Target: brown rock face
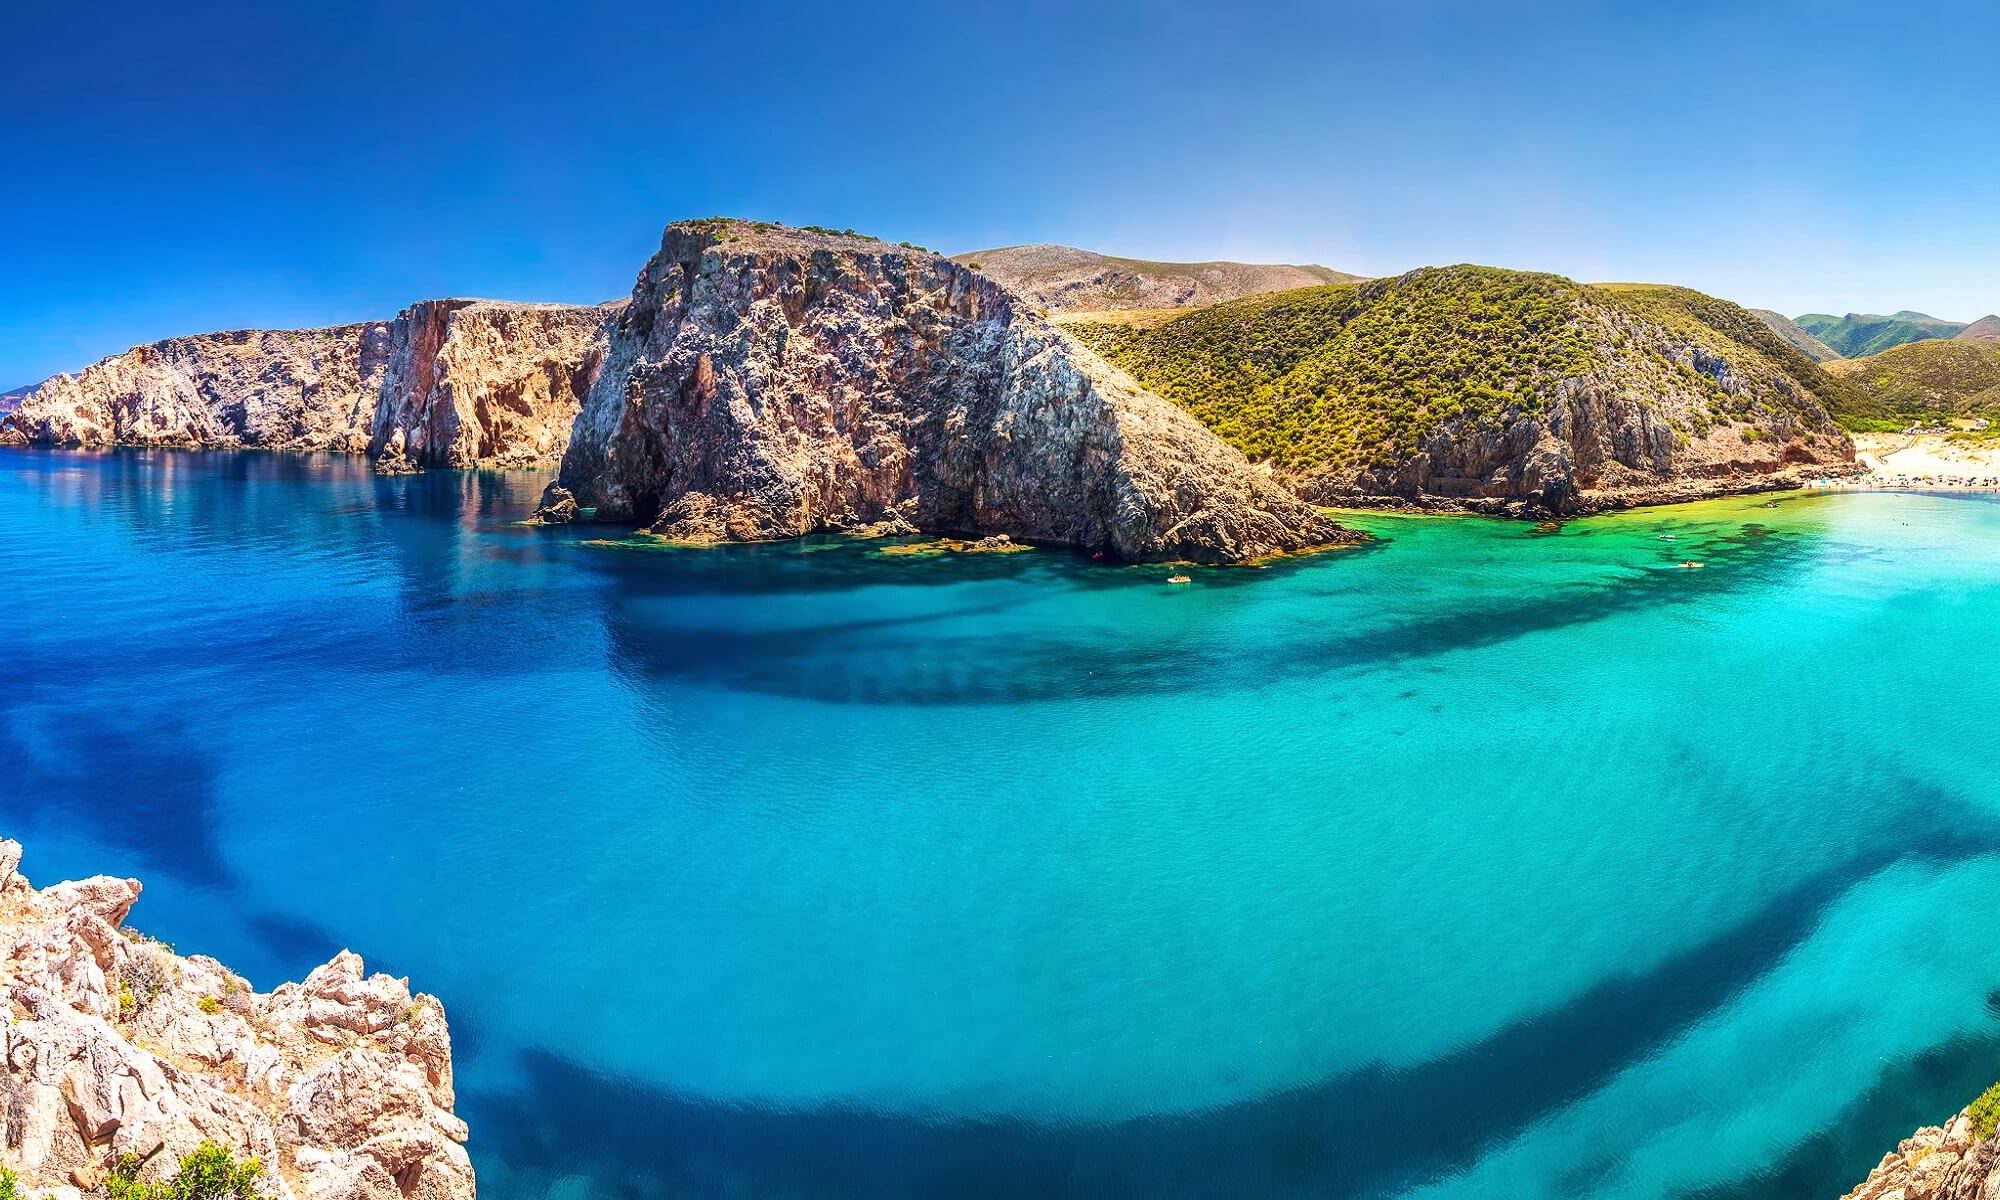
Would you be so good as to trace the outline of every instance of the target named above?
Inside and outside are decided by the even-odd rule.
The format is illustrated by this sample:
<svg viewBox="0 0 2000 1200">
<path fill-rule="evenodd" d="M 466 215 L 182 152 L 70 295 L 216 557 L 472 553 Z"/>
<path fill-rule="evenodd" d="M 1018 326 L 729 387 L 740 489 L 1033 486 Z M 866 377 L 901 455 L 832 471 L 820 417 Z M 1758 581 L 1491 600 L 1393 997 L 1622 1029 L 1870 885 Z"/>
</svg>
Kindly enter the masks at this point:
<svg viewBox="0 0 2000 1200">
<path fill-rule="evenodd" d="M 411 466 L 523 465 L 556 462 L 565 448 L 571 423 L 601 359 L 601 332 L 615 309 L 449 300 L 417 303 L 390 321 L 302 331 L 245 331 L 178 338 L 141 346 L 40 386 L 7 421 L 18 440 L 90 447 L 120 445 L 383 453 L 399 438 Z"/>
<path fill-rule="evenodd" d="M 29 1194 L 78 1195 L 70 1184 L 96 1179 L 121 1155 L 137 1156 L 142 1180 L 171 1178 L 181 1158 L 209 1139 L 263 1164 L 265 1192 L 282 1200 L 470 1200 L 476 1192 L 463 1123 L 451 1111 L 454 1101 L 450 1044 L 444 1009 L 434 997 L 409 992 L 407 981 L 365 973 L 360 958 L 346 951 L 299 982 L 262 995 L 214 959 L 183 956 L 119 928 L 141 889 L 138 881 L 102 877 L 35 890 L 18 871 L 20 845 L 0 839 L 0 994 L 7 1006 L 0 1041 L 0 1160 L 18 1173 Z"/>
<path fill-rule="evenodd" d="M 891 524 L 942 534 L 1006 534 L 1139 560 L 1230 561 L 1359 539 L 1309 507 L 1176 407 L 1139 388 L 996 283 L 940 257 L 861 238 L 719 221 L 671 225 L 611 333 L 605 365 L 576 423 L 560 481 L 601 518 L 634 522 L 673 539 L 702 542 L 773 539 Z"/>
<path fill-rule="evenodd" d="M 380 386 L 367 450 L 379 458 L 401 432 L 404 454 L 418 466 L 537 465 L 558 462 L 567 446 L 572 424 L 603 360 L 603 332 L 616 306 L 589 308 L 448 300 L 418 303 L 400 314 L 389 328 L 389 342 L 394 348 Z"/>
</svg>

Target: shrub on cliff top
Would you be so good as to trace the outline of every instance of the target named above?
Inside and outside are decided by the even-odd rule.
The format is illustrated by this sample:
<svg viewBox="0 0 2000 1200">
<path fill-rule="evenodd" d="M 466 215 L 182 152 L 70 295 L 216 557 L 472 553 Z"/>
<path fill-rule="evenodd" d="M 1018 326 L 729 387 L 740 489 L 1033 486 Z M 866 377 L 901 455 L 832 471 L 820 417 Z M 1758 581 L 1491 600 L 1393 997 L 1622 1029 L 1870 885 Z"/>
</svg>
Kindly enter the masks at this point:
<svg viewBox="0 0 2000 1200">
<path fill-rule="evenodd" d="M 1967 1111 L 1975 1137 L 1982 1139 L 1993 1136 L 2000 1128 L 2000 1082 L 1990 1087 L 1968 1107 Z"/>
<path fill-rule="evenodd" d="M 18 1178 L 12 1170 L 0 1166 L 0 1200 L 19 1200 Z"/>
<path fill-rule="evenodd" d="M 238 1163 L 226 1147 L 213 1142 L 204 1142 L 200 1147 L 181 1158 L 177 1174 L 166 1183 L 144 1183 L 135 1178 L 142 1164 L 135 1155 L 124 1155 L 112 1166 L 105 1184 L 107 1200 L 259 1200 L 257 1184 L 262 1176 L 262 1164 L 254 1158 Z"/>
</svg>

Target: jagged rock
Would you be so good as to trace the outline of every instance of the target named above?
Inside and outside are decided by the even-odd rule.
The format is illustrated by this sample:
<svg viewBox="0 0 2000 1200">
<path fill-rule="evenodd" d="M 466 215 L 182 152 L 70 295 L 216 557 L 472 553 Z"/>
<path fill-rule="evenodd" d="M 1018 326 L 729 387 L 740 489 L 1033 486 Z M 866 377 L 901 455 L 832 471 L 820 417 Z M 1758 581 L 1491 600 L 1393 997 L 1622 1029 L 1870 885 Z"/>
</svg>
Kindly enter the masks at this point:
<svg viewBox="0 0 2000 1200">
<path fill-rule="evenodd" d="M 183 956 L 120 928 L 141 889 L 137 880 L 102 877 L 35 890 L 19 872 L 20 846 L 0 839 L 0 996 L 7 998 L 8 1021 L 0 1030 L 0 1159 L 17 1171 L 30 1194 L 70 1196 L 95 1185 L 111 1162 L 128 1153 L 143 1159 L 142 1179 L 171 1177 L 180 1158 L 208 1139 L 265 1164 L 268 1191 L 280 1200 L 408 1200 L 470 1200 L 476 1194 L 463 1123 L 455 1116 L 449 1036 L 443 1007 L 434 997 L 410 994 L 407 981 L 366 973 L 360 958 L 346 951 L 299 982 L 262 996 L 212 958 Z"/>
<path fill-rule="evenodd" d="M 2000 1138 L 1989 1133 L 1981 1137 L 1969 1109 L 1960 1113 L 1942 1126 L 1921 1128 L 1883 1158 L 1863 1183 L 1847 1193 L 1843 1200 L 1991 1200 L 2000 1194 Z"/>
<path fill-rule="evenodd" d="M 602 331 L 615 308 L 445 300 L 416 303 L 391 321 L 296 331 L 242 331 L 177 338 L 142 346 L 43 384 L 7 417 L 7 427 L 19 441 L 82 446 L 137 445 L 198 448 L 258 448 L 369 453 L 390 473 L 424 466 L 537 465 L 559 461 L 582 396 L 588 391 L 602 357 Z"/>
<path fill-rule="evenodd" d="M 377 474 L 387 476 L 419 473 L 421 469 L 409 456 L 406 433 L 402 428 L 393 431 L 387 443 L 380 451 L 374 463 L 374 470 Z"/>
<path fill-rule="evenodd" d="M 578 515 L 579 507 L 571 490 L 553 482 L 544 489 L 539 505 L 532 519 L 537 523 L 547 525 L 566 525 L 572 523 Z"/>
<path fill-rule="evenodd" d="M 899 520 L 920 531 L 974 535 L 997 533 L 1144 560 L 1240 561 L 1279 552 L 1360 540 L 1246 461 L 1183 411 L 1138 387 L 992 280 L 932 254 L 867 239 L 727 221 L 672 224 L 611 333 L 605 365 L 579 416 L 560 481 L 602 518 L 632 522 L 670 539 L 699 542 L 781 539 Z"/>
</svg>

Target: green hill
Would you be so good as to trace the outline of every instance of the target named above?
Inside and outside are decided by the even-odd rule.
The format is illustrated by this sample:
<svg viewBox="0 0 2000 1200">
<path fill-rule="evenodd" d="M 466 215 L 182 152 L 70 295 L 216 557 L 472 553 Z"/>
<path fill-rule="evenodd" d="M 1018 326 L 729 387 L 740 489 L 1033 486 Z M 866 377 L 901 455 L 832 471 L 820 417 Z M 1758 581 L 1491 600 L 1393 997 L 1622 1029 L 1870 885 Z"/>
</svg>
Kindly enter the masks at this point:
<svg viewBox="0 0 2000 1200">
<path fill-rule="evenodd" d="M 1773 310 L 1754 309 L 1750 311 L 1774 331 L 1814 361 L 1823 363 L 1843 357 L 1840 353 L 1810 333 L 1791 319 Z"/>
<path fill-rule="evenodd" d="M 1415 270 L 1399 278 L 1297 290 L 1217 305 L 1155 324 L 1080 323 L 1072 331 L 1151 389 L 1179 403 L 1253 458 L 1268 461 L 1322 499 L 1360 493 L 1514 502 L 1562 511 L 1706 481 L 1718 492 L 1790 466 L 1846 459 L 1852 449 L 1830 419 L 1821 396 L 1840 389 L 1814 362 L 1746 309 L 1686 289 L 1638 285 L 1585 286 L 1561 277 L 1472 266 Z"/>
<path fill-rule="evenodd" d="M 990 249 L 954 256 L 954 261 L 982 272 L 1057 314 L 1197 307 L 1286 289 L 1357 280 L 1356 276 L 1315 265 L 1256 264 L 1222 261 L 1176 263 L 1113 257 L 1068 246 L 1038 244 Z"/>
<path fill-rule="evenodd" d="M 1894 432 L 1919 424 L 1938 424 L 1979 417 L 2000 421 L 2000 340 L 1939 340 L 1931 339 L 1902 345 L 1870 357 L 1833 365 L 1850 387 L 1854 398 L 1845 422 L 1857 431 Z"/>
<path fill-rule="evenodd" d="M 1876 354 L 1896 346 L 1924 339 L 1952 338 L 1966 327 L 1964 323 L 1945 321 L 1917 312 L 1905 310 L 1888 316 L 1850 313 L 1841 318 L 1825 314 L 1806 314 L 1796 318 L 1796 324 L 1847 358 L 1858 358 Z"/>
</svg>

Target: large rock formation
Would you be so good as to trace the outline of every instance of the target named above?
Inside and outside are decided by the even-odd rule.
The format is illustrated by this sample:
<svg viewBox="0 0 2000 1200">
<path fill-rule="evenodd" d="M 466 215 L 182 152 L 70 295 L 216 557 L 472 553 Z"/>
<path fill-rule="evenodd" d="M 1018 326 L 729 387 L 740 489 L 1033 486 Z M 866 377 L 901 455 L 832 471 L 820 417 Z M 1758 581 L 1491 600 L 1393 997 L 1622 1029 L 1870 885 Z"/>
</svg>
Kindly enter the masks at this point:
<svg viewBox="0 0 2000 1200">
<path fill-rule="evenodd" d="M 561 458 L 573 419 L 601 359 L 601 332 L 615 309 L 443 299 L 415 304 L 390 321 L 297 331 L 242 331 L 169 339 L 127 351 L 41 385 L 6 422 L 25 441 L 80 446 L 130 445 L 365 452 L 414 465 L 465 466 L 552 463 Z"/>
<path fill-rule="evenodd" d="M 1995 1135 L 1993 1115 L 1977 1103 L 1941 1126 L 1921 1128 L 1883 1158 L 1864 1182 L 1847 1193 L 1843 1200 L 1992 1200 L 2000 1195 L 2000 1136 Z"/>
<path fill-rule="evenodd" d="M 137 880 L 100 877 L 35 890 L 18 871 L 20 845 L 0 840 L 0 986 L 8 1020 L 0 1028 L 0 1161 L 17 1172 L 29 1194 L 74 1198 L 100 1185 L 109 1166 L 127 1154 L 140 1160 L 140 1179 L 171 1178 L 182 1156 L 209 1140 L 263 1164 L 266 1191 L 282 1200 L 472 1200 L 476 1185 L 465 1149 L 466 1126 L 453 1115 L 452 1061 L 445 1012 L 434 996 L 410 994 L 406 981 L 364 973 L 360 958 L 346 951 L 298 983 L 262 995 L 213 958 L 184 956 L 120 927 L 141 889 Z"/>
<path fill-rule="evenodd" d="M 665 537 L 690 541 L 759 540 L 859 529 L 1007 535 L 1136 559 L 1236 560 L 1354 539 L 1174 406 L 1138 387 L 992 280 L 935 255 L 864 238 L 720 220 L 671 225 L 612 331 L 606 365 L 579 415 L 560 482 L 601 518 L 640 524 Z"/>
</svg>

